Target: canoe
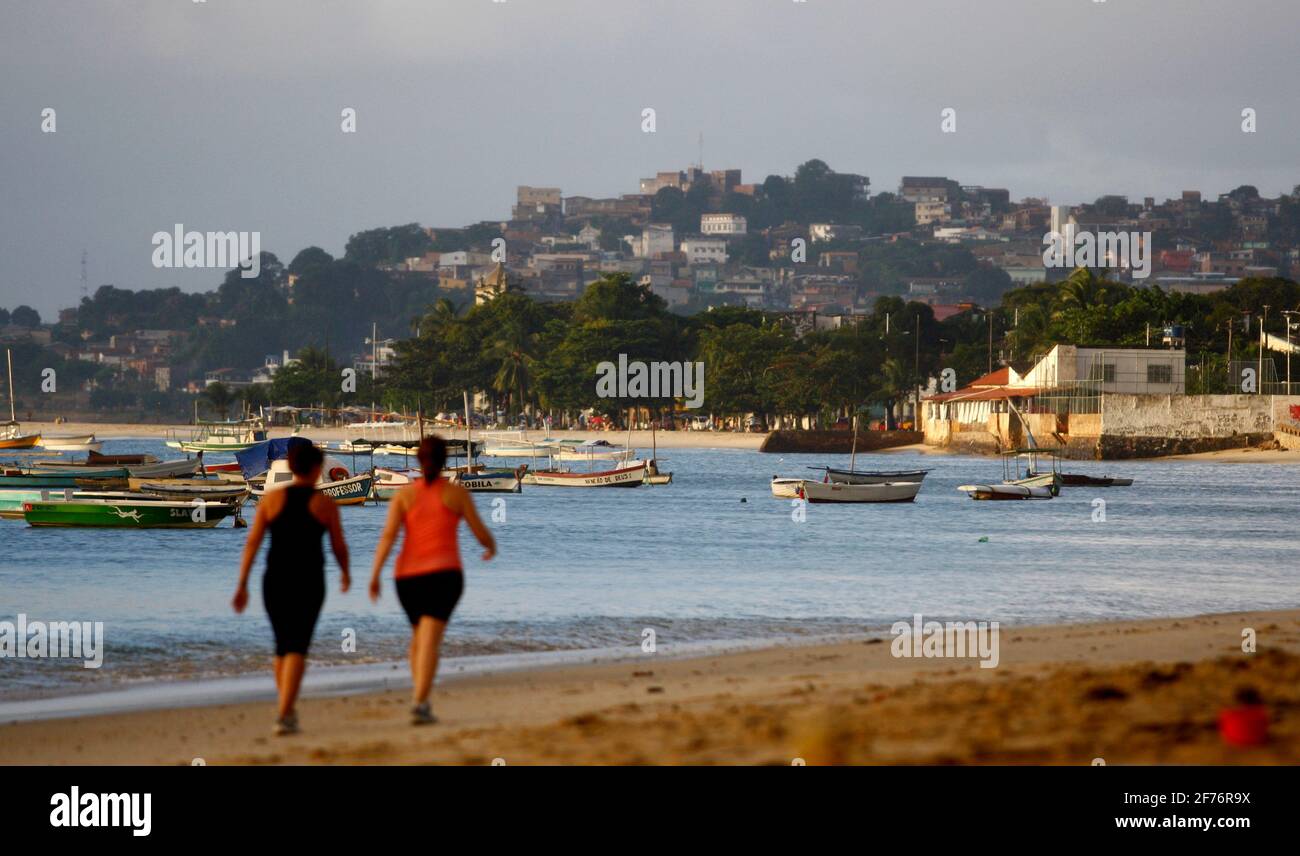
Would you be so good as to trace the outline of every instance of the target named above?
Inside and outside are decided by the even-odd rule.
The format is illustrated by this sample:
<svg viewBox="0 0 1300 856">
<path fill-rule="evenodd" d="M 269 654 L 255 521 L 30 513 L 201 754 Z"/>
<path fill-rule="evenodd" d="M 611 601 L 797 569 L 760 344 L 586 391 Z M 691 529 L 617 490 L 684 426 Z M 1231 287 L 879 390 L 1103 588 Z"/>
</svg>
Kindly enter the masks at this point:
<svg viewBox="0 0 1300 856">
<path fill-rule="evenodd" d="M 106 489 L 126 488 L 127 484 L 127 473 L 125 469 L 88 472 L 77 471 L 9 473 L 0 476 L 0 488 L 73 488 L 82 487 Z"/>
<path fill-rule="evenodd" d="M 127 469 L 130 477 L 135 478 L 164 479 L 173 478 L 185 478 L 195 476 L 203 466 L 201 452 L 197 457 L 137 465 L 129 465 Z"/>
<path fill-rule="evenodd" d="M 774 497 L 783 498 L 797 498 L 799 487 L 803 480 L 799 478 L 786 478 L 780 477 L 773 475 L 771 482 L 771 492 Z"/>
<path fill-rule="evenodd" d="M 810 503 L 889 503 L 912 502 L 921 488 L 921 482 L 895 482 L 860 484 L 848 484 L 802 480 L 798 488 L 799 494 Z"/>
<path fill-rule="evenodd" d="M 98 452 L 102 447 L 102 442 L 96 440 L 94 434 L 88 435 L 42 435 L 40 446 L 45 449 L 53 451 L 91 451 Z"/>
<path fill-rule="evenodd" d="M 958 486 L 957 490 L 965 492 L 974 500 L 1013 500 L 1052 499 L 1056 495 L 1049 486 L 1031 486 L 1012 484 L 973 484 Z"/>
<path fill-rule="evenodd" d="M 138 492 L 160 498 L 179 501 L 191 501 L 195 499 L 223 502 L 241 502 L 249 496 L 249 489 L 245 484 L 223 483 L 216 483 L 205 485 L 187 483 L 173 484 L 165 482 L 146 482 L 139 485 Z"/>
<path fill-rule="evenodd" d="M 70 501 L 32 502 L 23 503 L 23 515 L 28 525 L 35 527 L 76 527 L 144 529 L 153 528 L 212 528 L 236 511 L 233 505 L 221 502 L 188 502 L 156 500 L 75 499 Z"/>
<path fill-rule="evenodd" d="M 645 463 L 638 461 L 633 465 L 607 471 L 587 472 L 547 471 L 541 470 L 532 473 L 530 483 L 543 486 L 595 488 L 616 487 L 639 487 L 644 483 Z"/>
<path fill-rule="evenodd" d="M 831 483 L 852 484 L 879 484 L 893 482 L 921 482 L 930 470 L 921 469 L 909 470 L 861 471 L 839 469 L 828 467 L 824 467 L 828 478 Z"/>
<path fill-rule="evenodd" d="M 1064 486 L 1076 487 L 1080 486 L 1101 487 L 1110 487 L 1129 486 L 1133 484 L 1134 479 L 1104 476 L 1100 477 L 1083 474 L 1077 474 L 1061 473 L 1061 479 Z"/>
</svg>

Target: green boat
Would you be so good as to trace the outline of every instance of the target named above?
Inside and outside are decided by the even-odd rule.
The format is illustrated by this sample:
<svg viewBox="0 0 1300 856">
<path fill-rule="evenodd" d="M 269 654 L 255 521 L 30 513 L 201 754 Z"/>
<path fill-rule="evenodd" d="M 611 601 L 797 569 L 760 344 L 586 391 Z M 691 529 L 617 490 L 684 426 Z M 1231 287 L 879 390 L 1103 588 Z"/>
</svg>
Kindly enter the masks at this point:
<svg viewBox="0 0 1300 856">
<path fill-rule="evenodd" d="M 128 475 L 126 468 L 106 468 L 88 472 L 60 472 L 8 471 L 0 476 L 0 488 L 62 489 L 84 487 L 105 489 L 126 488 Z"/>
<path fill-rule="evenodd" d="M 80 527 L 144 529 L 153 528 L 212 528 L 237 511 L 232 504 L 221 502 L 148 501 L 144 500 L 123 501 L 92 499 L 75 499 L 70 501 L 30 502 L 23 503 L 23 517 L 32 527 Z"/>
</svg>

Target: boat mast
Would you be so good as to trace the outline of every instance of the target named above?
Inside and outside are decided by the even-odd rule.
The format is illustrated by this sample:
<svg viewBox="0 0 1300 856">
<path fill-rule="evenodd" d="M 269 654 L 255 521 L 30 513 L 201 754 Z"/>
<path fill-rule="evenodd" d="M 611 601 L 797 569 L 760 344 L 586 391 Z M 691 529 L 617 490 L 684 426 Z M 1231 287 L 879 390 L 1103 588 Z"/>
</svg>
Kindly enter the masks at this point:
<svg viewBox="0 0 1300 856">
<path fill-rule="evenodd" d="M 468 395 L 467 390 L 463 392 L 463 398 L 466 426 L 466 449 L 467 473 L 471 470 L 473 465 L 472 456 L 472 427 Z"/>
<path fill-rule="evenodd" d="M 8 369 L 8 387 L 10 400 L 11 418 L 11 422 L 16 422 L 15 403 L 12 372 L 12 357 L 10 348 L 6 348 L 6 352 Z"/>
<path fill-rule="evenodd" d="M 857 413 L 855 412 L 852 418 L 852 428 L 853 434 L 851 450 L 850 472 L 855 471 L 857 431 Z"/>
</svg>

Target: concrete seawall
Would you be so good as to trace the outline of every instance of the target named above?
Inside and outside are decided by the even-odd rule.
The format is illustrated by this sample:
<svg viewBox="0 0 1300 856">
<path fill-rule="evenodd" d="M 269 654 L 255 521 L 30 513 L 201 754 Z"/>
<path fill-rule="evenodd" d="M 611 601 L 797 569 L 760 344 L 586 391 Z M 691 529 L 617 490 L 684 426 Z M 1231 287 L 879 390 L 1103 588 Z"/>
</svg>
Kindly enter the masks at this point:
<svg viewBox="0 0 1300 856">
<path fill-rule="evenodd" d="M 758 451 L 762 452 L 783 453 L 798 453 L 849 454 L 853 448 L 853 431 L 779 430 L 770 433 Z M 916 431 L 868 431 L 858 430 L 856 451 L 866 452 L 920 443 L 925 435 Z"/>
</svg>

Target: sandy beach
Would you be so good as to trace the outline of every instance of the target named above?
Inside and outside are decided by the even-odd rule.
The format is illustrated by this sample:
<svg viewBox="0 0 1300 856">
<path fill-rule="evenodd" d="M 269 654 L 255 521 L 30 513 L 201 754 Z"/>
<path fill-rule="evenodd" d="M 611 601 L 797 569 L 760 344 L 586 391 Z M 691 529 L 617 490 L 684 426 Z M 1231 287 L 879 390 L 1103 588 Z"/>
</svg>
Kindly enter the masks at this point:
<svg viewBox="0 0 1300 856">
<path fill-rule="evenodd" d="M 270 736 L 271 704 L 256 702 L 0 725 L 0 762 L 11 764 L 190 764 L 198 757 L 208 764 L 461 764 L 737 764 L 968 764 L 1141 764 L 1300 764 L 1300 610 L 1165 619 L 1001 629 L 1000 666 L 982 670 L 976 660 L 895 658 L 890 639 L 866 639 L 678 659 L 648 653 L 633 661 L 578 665 L 446 679 L 434 696 L 441 724 L 416 729 L 406 724 L 406 694 L 399 691 L 307 700 L 300 704 L 304 733 L 283 739 Z M 1270 713 L 1270 740 L 1248 749 L 1226 745 L 1216 729 L 1217 716 L 1243 688 L 1257 691 Z M 1257 632 L 1258 652 L 1242 653 L 1243 628 Z"/>
<path fill-rule="evenodd" d="M 70 422 L 59 424 L 48 422 L 23 422 L 23 430 L 27 433 L 59 434 L 68 435 L 95 434 L 98 440 L 126 439 L 168 439 L 173 431 L 186 438 L 194 428 L 188 425 Z M 757 450 L 767 436 L 763 433 L 740 433 L 717 431 L 656 431 L 653 439 L 650 431 L 633 431 L 631 439 L 633 447 L 650 449 L 653 441 L 661 448 L 712 448 Z M 625 444 L 629 438 L 626 431 L 578 431 L 555 428 L 550 436 L 581 440 L 603 439 L 615 444 Z M 303 428 L 302 434 L 318 441 L 341 441 L 357 437 L 361 433 L 353 428 Z M 293 430 L 286 427 L 271 427 L 267 430 L 271 437 L 288 437 Z M 535 430 L 523 433 L 526 440 L 540 440 L 548 435 L 545 431 Z M 461 436 L 463 428 L 451 432 L 443 431 L 444 436 L 450 433 Z M 474 433 L 475 439 L 480 439 L 484 432 L 477 428 Z"/>
</svg>

